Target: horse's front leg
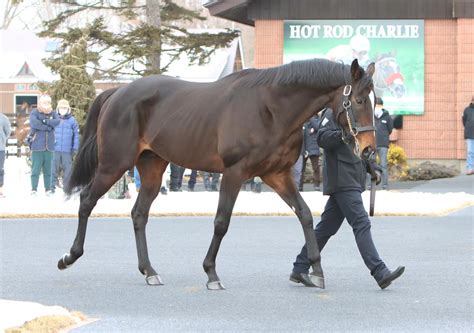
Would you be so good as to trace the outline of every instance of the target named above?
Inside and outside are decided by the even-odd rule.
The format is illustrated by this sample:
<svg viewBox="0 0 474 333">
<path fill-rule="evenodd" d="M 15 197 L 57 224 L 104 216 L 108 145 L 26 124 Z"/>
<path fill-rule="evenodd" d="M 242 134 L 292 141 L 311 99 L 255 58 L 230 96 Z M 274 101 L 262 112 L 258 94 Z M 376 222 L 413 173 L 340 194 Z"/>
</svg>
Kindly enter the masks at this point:
<svg viewBox="0 0 474 333">
<path fill-rule="evenodd" d="M 207 288 L 210 290 L 221 290 L 225 289 L 216 272 L 216 258 L 222 240 L 228 229 L 233 208 L 243 181 L 243 180 L 239 172 L 235 172 L 231 170 L 226 170 L 223 174 L 220 190 L 218 207 L 214 222 L 214 232 L 212 240 L 206 256 L 203 263 L 203 267 L 208 277 Z"/>
<path fill-rule="evenodd" d="M 321 262 L 321 258 L 315 235 L 313 228 L 313 218 L 309 208 L 297 190 L 289 169 L 288 171 L 281 173 L 262 176 L 263 181 L 275 190 L 280 196 L 290 207 L 296 214 L 302 226 L 306 243 L 308 254 L 308 259 L 314 271 L 309 276 L 310 280 L 318 287 L 324 289 L 324 277 Z"/>
<path fill-rule="evenodd" d="M 157 196 L 161 186 L 162 176 L 168 164 L 168 162 L 151 153 L 140 156 L 137 165 L 141 181 L 141 185 L 139 193 L 131 213 L 134 229 L 138 258 L 138 266 L 139 270 L 145 277 L 148 285 L 163 285 L 162 280 L 151 264 L 149 259 L 147 246 L 146 233 L 146 225 L 148 221 L 150 207 Z"/>
</svg>

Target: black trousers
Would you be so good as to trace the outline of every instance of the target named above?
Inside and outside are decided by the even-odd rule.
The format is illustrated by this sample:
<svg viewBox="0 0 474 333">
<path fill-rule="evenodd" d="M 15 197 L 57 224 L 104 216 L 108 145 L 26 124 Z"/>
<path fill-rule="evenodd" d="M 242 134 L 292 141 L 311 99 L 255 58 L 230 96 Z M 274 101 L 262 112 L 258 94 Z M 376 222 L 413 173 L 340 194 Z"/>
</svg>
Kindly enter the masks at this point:
<svg viewBox="0 0 474 333">
<path fill-rule="evenodd" d="M 185 170 L 186 169 L 182 167 L 171 163 L 170 166 L 170 189 L 173 190 L 178 190 L 181 188 L 182 184 L 183 175 Z"/>
<path fill-rule="evenodd" d="M 357 245 L 365 264 L 369 269 L 373 277 L 379 282 L 388 269 L 380 257 L 375 247 L 370 230 L 371 226 L 370 221 L 364 207 L 360 191 L 354 190 L 349 190 L 331 194 L 321 216 L 321 221 L 316 225 L 315 232 L 319 249 L 321 252 L 331 236 L 337 233 L 345 217 L 352 228 Z M 308 273 L 310 265 L 308 261 L 306 245 L 305 245 L 295 260 L 293 271 L 299 273 Z"/>
</svg>

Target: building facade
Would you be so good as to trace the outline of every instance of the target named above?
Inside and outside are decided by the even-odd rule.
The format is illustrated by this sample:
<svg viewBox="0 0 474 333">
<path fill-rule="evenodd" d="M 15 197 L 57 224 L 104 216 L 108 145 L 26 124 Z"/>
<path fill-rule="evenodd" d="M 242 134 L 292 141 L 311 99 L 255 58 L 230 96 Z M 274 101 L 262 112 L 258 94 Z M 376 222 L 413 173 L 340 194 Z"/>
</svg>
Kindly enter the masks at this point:
<svg viewBox="0 0 474 333">
<path fill-rule="evenodd" d="M 474 94 L 474 0 L 464 0 L 381 0 L 377 1 L 365 0 L 354 1 L 348 0 L 278 0 L 274 1 L 266 0 L 218 0 L 205 3 L 211 14 L 255 27 L 255 67 L 262 68 L 277 66 L 283 64 L 284 38 L 284 20 L 324 20 L 397 19 L 420 19 L 424 21 L 424 113 L 420 115 L 404 115 L 403 128 L 398 133 L 397 144 L 403 147 L 411 161 L 433 160 L 454 165 L 463 170 L 466 154 L 461 117 L 462 113 Z"/>
</svg>

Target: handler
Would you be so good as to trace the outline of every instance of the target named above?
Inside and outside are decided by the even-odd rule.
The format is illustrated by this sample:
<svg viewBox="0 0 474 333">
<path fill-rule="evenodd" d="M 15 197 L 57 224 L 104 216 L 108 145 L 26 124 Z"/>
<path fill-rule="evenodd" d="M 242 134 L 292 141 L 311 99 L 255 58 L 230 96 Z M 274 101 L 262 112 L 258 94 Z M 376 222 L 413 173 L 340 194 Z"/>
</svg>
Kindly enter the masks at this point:
<svg viewBox="0 0 474 333">
<path fill-rule="evenodd" d="M 365 187 L 366 176 L 371 167 L 368 162 L 362 160 L 353 153 L 353 140 L 352 136 L 344 138 L 346 142 L 350 140 L 349 144 L 343 143 L 343 132 L 335 122 L 332 110 L 326 109 L 322 114 L 317 135 L 317 142 L 324 150 L 323 177 L 323 193 L 329 197 L 320 221 L 315 228 L 315 233 L 320 252 L 322 250 L 331 236 L 335 235 L 345 218 L 352 227 L 358 248 L 363 260 L 380 287 L 384 289 L 390 285 L 392 281 L 401 276 L 404 271 L 405 267 L 401 266 L 392 272 L 386 266 L 380 257 L 375 247 L 370 230 L 371 226 L 370 221 L 363 205 L 361 194 Z M 308 287 L 316 287 L 309 278 L 308 271 L 310 266 L 307 255 L 306 244 L 297 257 L 290 277 L 290 281 L 303 284 Z M 376 170 L 378 184 L 380 181 L 380 172 L 378 166 L 372 165 Z"/>
</svg>

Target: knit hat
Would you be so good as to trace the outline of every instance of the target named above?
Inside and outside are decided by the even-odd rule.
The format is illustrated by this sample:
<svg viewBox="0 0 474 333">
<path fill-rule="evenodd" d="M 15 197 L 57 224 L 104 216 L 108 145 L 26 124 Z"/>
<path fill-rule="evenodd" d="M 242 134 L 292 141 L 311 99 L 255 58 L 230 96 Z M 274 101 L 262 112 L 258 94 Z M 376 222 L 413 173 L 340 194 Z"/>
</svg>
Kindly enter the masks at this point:
<svg viewBox="0 0 474 333">
<path fill-rule="evenodd" d="M 49 113 L 52 111 L 51 98 L 49 95 L 41 95 L 38 100 L 38 110 L 43 113 Z"/>
<path fill-rule="evenodd" d="M 57 106 L 57 110 L 59 114 L 63 116 L 69 114 L 71 110 L 68 100 L 62 99 L 58 101 Z"/>
<path fill-rule="evenodd" d="M 62 99 L 58 101 L 57 106 L 58 110 L 60 108 L 70 108 L 69 102 L 66 100 L 64 99 Z"/>
</svg>

